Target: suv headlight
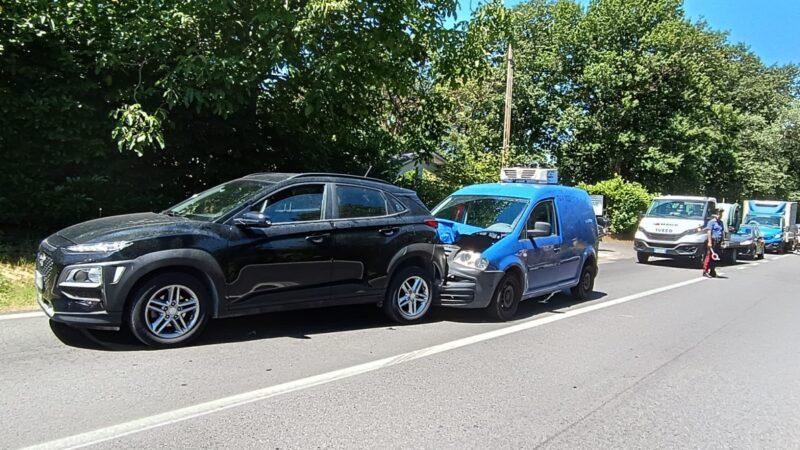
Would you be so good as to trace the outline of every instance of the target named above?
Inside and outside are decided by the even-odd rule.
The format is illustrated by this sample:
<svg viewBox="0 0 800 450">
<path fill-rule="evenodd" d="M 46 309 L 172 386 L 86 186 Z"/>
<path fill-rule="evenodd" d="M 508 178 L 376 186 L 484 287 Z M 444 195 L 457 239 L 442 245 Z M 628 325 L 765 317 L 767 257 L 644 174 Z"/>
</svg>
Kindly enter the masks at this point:
<svg viewBox="0 0 800 450">
<path fill-rule="evenodd" d="M 459 251 L 455 257 L 453 261 L 461 265 L 474 268 L 480 270 L 485 270 L 489 264 L 487 260 L 481 256 L 481 254 L 476 252 L 470 251 Z"/>
<path fill-rule="evenodd" d="M 82 267 L 71 269 L 60 286 L 67 287 L 71 286 L 76 287 L 97 287 L 101 285 L 103 276 L 102 267 Z"/>
<path fill-rule="evenodd" d="M 65 248 L 66 251 L 76 253 L 110 253 L 119 251 L 131 245 L 133 242 L 125 241 L 118 241 L 116 242 L 111 242 L 92 244 L 82 244 L 70 246 Z"/>
</svg>

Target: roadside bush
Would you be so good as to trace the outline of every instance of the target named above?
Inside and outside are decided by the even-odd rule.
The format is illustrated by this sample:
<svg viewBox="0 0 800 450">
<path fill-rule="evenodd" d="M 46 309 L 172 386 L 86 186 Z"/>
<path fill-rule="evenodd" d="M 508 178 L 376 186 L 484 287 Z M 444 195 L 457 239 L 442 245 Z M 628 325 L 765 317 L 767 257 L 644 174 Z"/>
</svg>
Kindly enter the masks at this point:
<svg viewBox="0 0 800 450">
<path fill-rule="evenodd" d="M 416 171 L 407 172 L 403 174 L 395 180 L 395 184 L 416 191 L 418 196 L 427 207 L 431 209 L 448 195 L 457 189 L 460 186 L 453 186 L 442 179 L 435 174 L 425 170 L 422 175 L 422 179 L 418 177 Z"/>
<path fill-rule="evenodd" d="M 613 178 L 592 185 L 582 184 L 576 186 L 594 195 L 604 195 L 605 213 L 610 221 L 611 232 L 615 234 L 630 234 L 634 232 L 639 220 L 639 214 L 645 212 L 654 195 L 649 193 L 640 183 L 624 181 L 621 176 L 617 175 Z"/>
</svg>

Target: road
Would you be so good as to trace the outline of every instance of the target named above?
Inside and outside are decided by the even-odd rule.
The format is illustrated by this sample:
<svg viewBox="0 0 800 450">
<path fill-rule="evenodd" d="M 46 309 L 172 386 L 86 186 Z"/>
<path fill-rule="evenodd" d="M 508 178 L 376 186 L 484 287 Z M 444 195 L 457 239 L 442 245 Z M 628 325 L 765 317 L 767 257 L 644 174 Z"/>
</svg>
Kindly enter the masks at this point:
<svg viewBox="0 0 800 450">
<path fill-rule="evenodd" d="M 698 271 L 668 261 L 637 265 L 629 253 L 605 251 L 593 301 L 577 304 L 561 293 L 545 301 L 524 302 L 516 322 L 492 324 L 480 311 L 436 310 L 428 322 L 402 328 L 387 322 L 376 308 L 359 306 L 214 321 L 195 347 L 154 351 L 137 346 L 131 337 L 108 332 L 66 334 L 57 330 L 68 345 L 55 338 L 44 316 L 0 320 L 2 363 L 0 370 L 0 448 L 18 448 L 40 444 L 45 448 L 447 448 L 794 448 L 800 443 L 800 327 L 796 326 L 800 311 L 800 255 L 768 255 L 766 261 L 741 263 L 723 269 L 724 279 L 702 279 Z"/>
</svg>

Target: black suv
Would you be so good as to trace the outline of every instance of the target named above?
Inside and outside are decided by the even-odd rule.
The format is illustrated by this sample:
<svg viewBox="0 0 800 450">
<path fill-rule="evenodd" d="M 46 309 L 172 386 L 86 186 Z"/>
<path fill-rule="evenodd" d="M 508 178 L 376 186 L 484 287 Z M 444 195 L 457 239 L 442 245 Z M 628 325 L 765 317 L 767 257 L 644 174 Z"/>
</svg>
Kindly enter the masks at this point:
<svg viewBox="0 0 800 450">
<path fill-rule="evenodd" d="M 116 329 L 127 325 L 139 340 L 148 345 L 163 346 L 183 344 L 198 336 L 209 318 L 228 317 L 292 309 L 375 302 L 396 322 L 420 321 L 429 311 L 442 277 L 445 257 L 439 247 L 435 221 L 414 192 L 376 179 L 344 175 L 263 173 L 246 176 L 202 192 L 162 213 L 143 213 L 96 219 L 61 230 L 42 241 L 37 258 L 36 277 L 39 304 L 53 320 L 78 327 Z"/>
</svg>

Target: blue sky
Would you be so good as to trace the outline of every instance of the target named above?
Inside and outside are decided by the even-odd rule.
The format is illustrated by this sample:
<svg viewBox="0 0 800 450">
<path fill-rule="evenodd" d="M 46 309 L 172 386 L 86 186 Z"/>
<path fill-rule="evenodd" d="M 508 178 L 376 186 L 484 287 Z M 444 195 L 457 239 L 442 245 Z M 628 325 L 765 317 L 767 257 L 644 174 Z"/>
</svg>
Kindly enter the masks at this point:
<svg viewBox="0 0 800 450">
<path fill-rule="evenodd" d="M 729 41 L 746 43 L 767 65 L 778 64 L 800 63 L 800 0 L 685 0 L 684 7 L 688 17 L 693 21 L 704 19 L 712 29 L 729 32 Z M 470 5 L 475 8 L 481 0 L 460 0 L 461 8 L 459 20 L 468 18 Z M 519 3 L 519 0 L 506 0 L 506 7 Z M 588 4 L 588 0 L 577 0 L 581 3 Z"/>
</svg>

